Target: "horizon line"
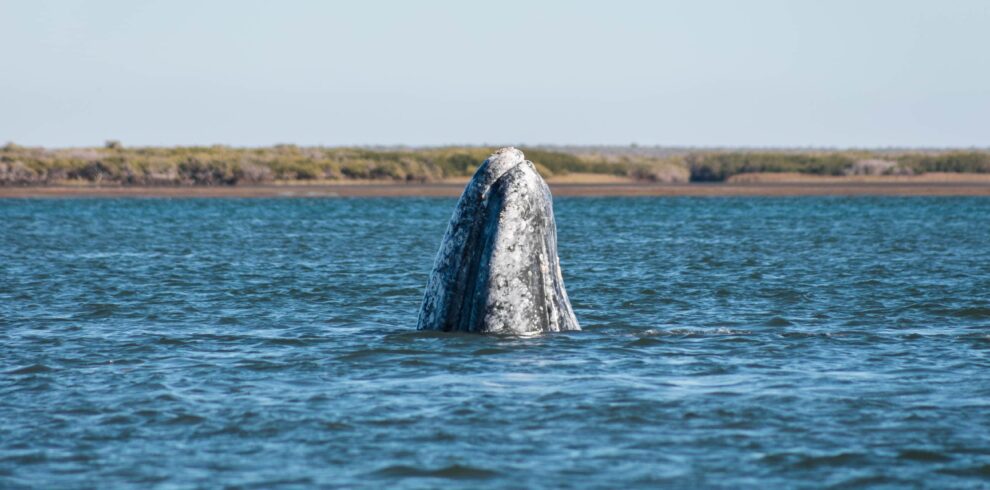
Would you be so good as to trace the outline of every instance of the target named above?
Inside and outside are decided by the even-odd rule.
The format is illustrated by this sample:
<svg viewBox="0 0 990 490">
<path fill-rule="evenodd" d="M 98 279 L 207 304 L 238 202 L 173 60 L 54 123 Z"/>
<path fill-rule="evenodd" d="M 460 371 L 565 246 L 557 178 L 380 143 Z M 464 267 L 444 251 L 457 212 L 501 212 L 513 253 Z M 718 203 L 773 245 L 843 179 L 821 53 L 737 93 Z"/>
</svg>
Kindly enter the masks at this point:
<svg viewBox="0 0 990 490">
<path fill-rule="evenodd" d="M 641 144 L 637 143 L 619 144 L 594 143 L 475 143 L 413 144 L 398 143 L 390 144 L 315 144 L 280 142 L 267 144 L 247 145 L 223 143 L 197 144 L 141 144 L 129 145 L 117 139 L 107 139 L 103 143 L 94 145 L 45 145 L 21 144 L 14 141 L 7 141 L 1 147 L 39 148 L 47 150 L 77 149 L 82 148 L 106 148 L 112 143 L 121 148 L 210 148 L 255 149 L 282 147 L 327 148 L 398 149 L 417 150 L 443 148 L 493 148 L 512 147 L 542 149 L 607 149 L 697 151 L 714 151 L 733 150 L 756 151 L 762 150 L 781 151 L 795 150 L 816 151 L 950 151 L 955 150 L 990 151 L 990 145 L 877 145 L 869 146 L 817 145 L 766 145 L 762 144 L 730 145 L 721 144 L 707 145 L 677 144 Z"/>
</svg>

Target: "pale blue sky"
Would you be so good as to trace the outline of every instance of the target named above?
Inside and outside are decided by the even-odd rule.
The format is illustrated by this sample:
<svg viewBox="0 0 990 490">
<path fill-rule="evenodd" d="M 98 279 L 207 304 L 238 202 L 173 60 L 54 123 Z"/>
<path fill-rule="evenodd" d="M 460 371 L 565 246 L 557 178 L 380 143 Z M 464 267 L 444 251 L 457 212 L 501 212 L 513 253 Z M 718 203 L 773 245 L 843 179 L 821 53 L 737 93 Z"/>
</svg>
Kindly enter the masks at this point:
<svg viewBox="0 0 990 490">
<path fill-rule="evenodd" d="M 0 140 L 49 146 L 101 145 L 105 139 L 120 139 L 127 145 L 222 144 L 255 146 L 283 142 L 311 145 L 392 144 L 418 145 L 504 143 L 778 146 L 990 146 L 990 2 L 984 0 L 878 1 L 510 1 L 488 2 L 444 1 L 78 1 L 0 0 Z"/>
</svg>

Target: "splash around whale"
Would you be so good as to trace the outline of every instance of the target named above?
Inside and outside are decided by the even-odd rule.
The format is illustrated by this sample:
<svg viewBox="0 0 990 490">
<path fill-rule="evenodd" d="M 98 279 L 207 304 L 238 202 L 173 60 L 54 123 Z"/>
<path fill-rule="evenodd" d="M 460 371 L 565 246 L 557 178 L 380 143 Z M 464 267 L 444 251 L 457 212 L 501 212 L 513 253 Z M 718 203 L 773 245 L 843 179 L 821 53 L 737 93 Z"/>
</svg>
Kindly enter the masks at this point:
<svg viewBox="0 0 990 490">
<path fill-rule="evenodd" d="M 520 150 L 509 147 L 496 151 L 478 169 L 460 197 L 440 246 L 419 314 L 417 329 L 424 330 L 525 335 L 580 329 L 565 290 L 557 253 L 556 229 L 549 188 L 536 169 Z"/>
</svg>

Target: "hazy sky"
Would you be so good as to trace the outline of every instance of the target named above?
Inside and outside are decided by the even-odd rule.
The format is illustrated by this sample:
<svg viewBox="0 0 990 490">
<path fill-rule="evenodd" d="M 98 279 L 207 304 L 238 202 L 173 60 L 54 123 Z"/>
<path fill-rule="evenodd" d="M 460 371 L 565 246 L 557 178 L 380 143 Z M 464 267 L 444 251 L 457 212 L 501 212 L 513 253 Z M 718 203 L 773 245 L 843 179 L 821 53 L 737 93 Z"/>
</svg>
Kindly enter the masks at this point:
<svg viewBox="0 0 990 490">
<path fill-rule="evenodd" d="M 497 2 L 439 1 L 97 1 L 0 0 L 0 141 L 49 146 L 100 145 L 106 139 L 119 139 L 126 145 L 221 144 L 258 146 L 282 142 L 311 145 L 511 143 L 786 146 L 990 146 L 990 0 L 874 1 L 501 1 Z"/>
</svg>

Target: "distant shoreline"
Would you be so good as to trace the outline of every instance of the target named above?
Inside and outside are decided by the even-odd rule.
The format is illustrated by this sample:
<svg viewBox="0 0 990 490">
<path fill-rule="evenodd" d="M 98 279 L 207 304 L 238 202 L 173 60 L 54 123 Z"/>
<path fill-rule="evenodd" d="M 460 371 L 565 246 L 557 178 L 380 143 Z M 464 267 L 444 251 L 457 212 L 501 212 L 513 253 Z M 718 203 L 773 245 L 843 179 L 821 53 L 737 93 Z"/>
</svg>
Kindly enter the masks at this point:
<svg viewBox="0 0 990 490">
<path fill-rule="evenodd" d="M 880 181 L 874 182 L 859 180 L 847 182 L 761 182 L 698 184 L 608 183 L 550 183 L 551 191 L 556 197 L 573 196 L 604 197 L 643 196 L 709 196 L 713 197 L 774 196 L 990 196 L 990 180 L 980 179 L 971 182 L 951 181 Z M 343 184 L 319 184 L 211 186 L 46 186 L 0 187 L 0 198 L 315 198 L 338 197 L 458 197 L 465 187 L 460 183 L 413 184 L 405 183 L 347 183 Z"/>
<path fill-rule="evenodd" d="M 291 145 L 251 148 L 236 148 L 218 145 L 207 147 L 127 147 L 110 140 L 102 147 L 48 149 L 7 144 L 0 148 L 0 186 L 116 186 L 181 187 L 303 185 L 335 185 L 395 183 L 427 185 L 466 181 L 495 148 L 491 147 L 443 147 L 395 150 L 346 147 L 302 147 Z M 672 184 L 802 181 L 873 182 L 887 181 L 903 182 L 928 181 L 932 175 L 964 175 L 966 179 L 990 179 L 990 150 L 973 149 L 897 151 L 873 150 L 688 150 L 630 147 L 624 148 L 588 147 L 546 148 L 521 148 L 543 177 L 552 183 L 595 184 L 637 183 L 646 186 Z"/>
</svg>

